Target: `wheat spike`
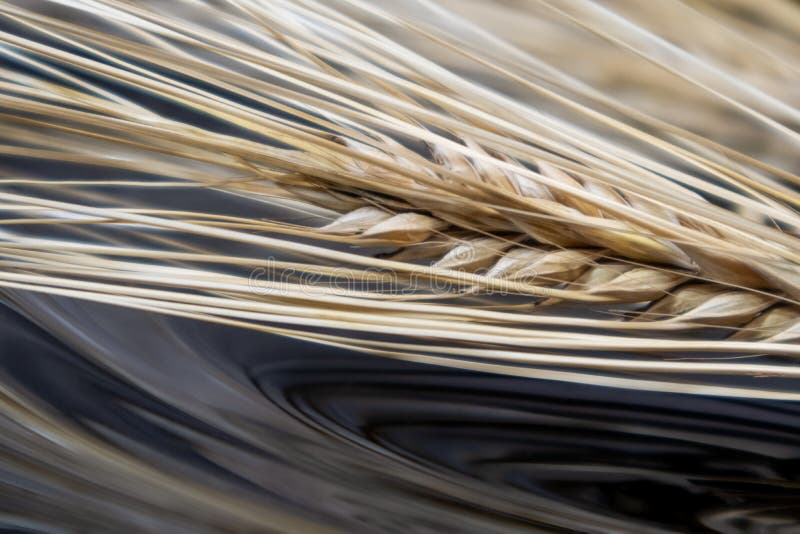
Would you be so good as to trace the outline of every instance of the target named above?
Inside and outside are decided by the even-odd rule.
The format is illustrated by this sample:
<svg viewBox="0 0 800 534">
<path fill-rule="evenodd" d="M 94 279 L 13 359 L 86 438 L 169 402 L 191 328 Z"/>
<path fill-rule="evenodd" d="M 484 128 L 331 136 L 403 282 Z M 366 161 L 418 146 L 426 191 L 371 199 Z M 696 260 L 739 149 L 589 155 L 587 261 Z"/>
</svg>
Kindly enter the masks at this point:
<svg viewBox="0 0 800 534">
<path fill-rule="evenodd" d="M 0 153 L 9 157 L 77 165 L 100 170 L 102 179 L 21 172 L 0 177 L 0 256 L 0 288 L 62 296 L 285 335 L 390 357 L 484 371 L 632 388 L 755 398 L 795 398 L 793 391 L 702 381 L 703 374 L 797 376 L 782 357 L 794 357 L 800 294 L 799 178 L 775 160 L 748 150 L 758 125 L 776 148 L 769 155 L 792 155 L 800 136 L 786 125 L 799 117 L 795 109 L 775 96 L 790 94 L 781 75 L 791 54 L 781 47 L 756 54 L 777 85 L 765 89 L 754 79 L 725 74 L 737 63 L 727 57 L 718 64 L 671 47 L 644 30 L 626 35 L 622 19 L 587 2 L 541 3 L 548 16 L 585 28 L 604 44 L 602 56 L 620 46 L 636 53 L 618 67 L 628 73 L 659 70 L 659 99 L 681 94 L 682 102 L 711 102 L 705 136 L 690 130 L 691 118 L 674 123 L 615 94 L 614 87 L 581 61 L 599 90 L 549 64 L 530 50 L 489 35 L 454 15 L 450 20 L 476 38 L 474 42 L 378 3 L 303 0 L 199 2 L 198 19 L 162 12 L 149 2 L 78 1 L 68 7 L 87 17 L 102 17 L 104 31 L 81 19 L 59 19 L 27 5 L 1 4 L 0 52 L 10 63 L 0 67 Z M 681 362 L 670 356 L 727 355 L 761 358 L 756 362 Z M 210 199 L 202 208 L 181 206 L 179 190 Z M 492 84 L 472 80 L 467 64 Z M 200 118 L 181 120 L 176 108 Z"/>
<path fill-rule="evenodd" d="M 702 326 L 738 326 L 759 316 L 761 312 L 775 303 L 776 298 L 768 294 L 743 291 L 719 284 L 684 284 L 692 278 L 692 273 L 644 267 L 612 261 L 597 262 L 605 253 L 597 249 L 546 249 L 533 246 L 514 247 L 514 241 L 522 238 L 518 236 L 513 240 L 488 237 L 467 239 L 453 239 L 454 245 L 432 266 L 471 272 L 485 268 L 487 277 L 525 282 L 545 286 L 557 286 L 569 281 L 565 287 L 573 291 L 602 298 L 607 303 L 653 303 L 636 316 L 638 320 L 665 320 L 691 328 Z M 338 227 L 363 213 L 371 212 L 376 208 L 363 208 L 342 216 L 325 228 Z M 419 226 L 420 241 L 429 223 L 423 218 Z M 800 310 L 792 306 L 785 306 L 786 314 L 800 315 Z M 430 252 L 432 256 L 439 256 L 444 245 L 440 244 Z M 368 237 L 371 231 L 359 228 L 357 233 Z M 381 226 L 388 216 L 378 210 Z M 755 334 L 748 336 L 756 339 L 760 323 L 754 323 Z"/>
</svg>

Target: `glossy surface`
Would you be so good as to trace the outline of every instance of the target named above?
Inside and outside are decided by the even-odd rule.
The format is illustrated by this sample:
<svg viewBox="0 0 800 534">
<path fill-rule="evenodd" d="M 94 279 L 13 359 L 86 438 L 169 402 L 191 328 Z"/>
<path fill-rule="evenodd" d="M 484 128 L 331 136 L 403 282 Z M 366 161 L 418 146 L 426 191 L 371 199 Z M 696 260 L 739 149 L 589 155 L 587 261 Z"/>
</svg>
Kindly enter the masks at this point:
<svg viewBox="0 0 800 534">
<path fill-rule="evenodd" d="M 37 524 L 41 531 L 80 530 L 220 531 L 467 532 L 795 532 L 797 517 L 800 410 L 792 404 L 750 402 L 636 392 L 482 375 L 353 354 L 253 333 L 88 304 L 16 295 L 59 340 L 8 309 L 3 308 L 2 500 L 8 526 Z"/>
</svg>

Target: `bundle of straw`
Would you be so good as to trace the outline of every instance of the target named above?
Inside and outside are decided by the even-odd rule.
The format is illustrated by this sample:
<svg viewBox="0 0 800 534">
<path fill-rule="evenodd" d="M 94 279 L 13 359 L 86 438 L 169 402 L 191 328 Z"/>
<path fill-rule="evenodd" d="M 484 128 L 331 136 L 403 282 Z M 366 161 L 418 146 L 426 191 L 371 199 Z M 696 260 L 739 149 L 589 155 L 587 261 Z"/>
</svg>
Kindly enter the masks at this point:
<svg viewBox="0 0 800 534">
<path fill-rule="evenodd" d="M 800 378 L 792 357 L 800 355 L 800 302 L 799 178 L 790 170 L 800 141 L 791 33 L 800 21 L 800 9 L 779 1 L 759 7 L 763 25 L 749 38 L 747 4 L 733 0 L 667 8 L 665 3 L 624 2 L 614 11 L 587 0 L 488 3 L 370 2 L 359 0 L 229 0 L 162 3 L 119 0 L 54 1 L 1 3 L 0 151 L 8 163 L 1 182 L 0 285 L 11 299 L 15 291 L 44 293 L 274 333 L 393 358 L 502 374 L 639 389 L 753 398 L 800 400 L 791 379 L 743 383 L 745 376 Z M 506 36 L 477 23 L 491 8 L 495 22 L 513 21 Z M 683 32 L 669 24 L 676 16 L 687 22 Z"/>
</svg>

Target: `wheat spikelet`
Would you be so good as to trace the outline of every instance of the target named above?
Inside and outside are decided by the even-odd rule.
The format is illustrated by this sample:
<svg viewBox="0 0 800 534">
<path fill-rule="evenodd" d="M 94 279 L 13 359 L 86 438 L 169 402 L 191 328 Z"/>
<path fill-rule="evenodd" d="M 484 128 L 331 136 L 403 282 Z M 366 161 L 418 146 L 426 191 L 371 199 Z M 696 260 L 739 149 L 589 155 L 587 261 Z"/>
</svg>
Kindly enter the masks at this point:
<svg viewBox="0 0 800 534">
<path fill-rule="evenodd" d="M 0 30 L 0 54 L 24 68 L 0 67 L 0 154 L 139 174 L 137 179 L 7 176 L 1 180 L 0 209 L 14 215 L 2 220 L 0 287 L 59 295 L 291 336 L 391 357 L 508 374 L 636 388 L 761 398 L 796 398 L 794 391 L 717 384 L 696 377 L 711 374 L 797 376 L 797 369 L 779 358 L 800 355 L 795 345 L 800 294 L 797 175 L 757 157 L 689 131 L 585 85 L 515 46 L 460 23 L 490 44 L 484 51 L 444 29 L 354 0 L 326 5 L 312 0 L 204 3 L 197 20 L 128 1 L 75 2 L 74 9 L 103 18 L 106 32 L 11 3 L 0 6 L 0 17 L 19 31 Z M 797 111 L 744 78 L 732 80 L 696 57 L 671 49 L 643 30 L 620 37 L 620 19 L 590 4 L 576 1 L 562 6 L 544 2 L 549 13 L 587 27 L 607 42 L 638 52 L 646 64 L 680 75 L 675 90 L 734 110 L 791 147 L 800 137 L 780 121 L 795 120 Z M 161 197 L 180 190 L 197 191 L 216 199 L 209 210 L 170 207 Z M 459 74 L 462 61 L 512 89 L 504 94 Z M 757 362 L 682 362 L 670 357 L 703 355 L 765 356 Z M 200 115 L 197 121 L 175 119 L 173 106 Z M 427 56 L 413 51 L 417 39 L 438 50 Z M 373 28 L 384 24 L 399 35 L 393 39 Z M 249 203 L 247 213 L 236 212 L 236 199 Z M 162 102 L 163 113 L 136 94 Z M 435 61 L 442 51 L 451 53 L 449 63 Z M 291 220 L 299 213 L 315 222 Z"/>
</svg>

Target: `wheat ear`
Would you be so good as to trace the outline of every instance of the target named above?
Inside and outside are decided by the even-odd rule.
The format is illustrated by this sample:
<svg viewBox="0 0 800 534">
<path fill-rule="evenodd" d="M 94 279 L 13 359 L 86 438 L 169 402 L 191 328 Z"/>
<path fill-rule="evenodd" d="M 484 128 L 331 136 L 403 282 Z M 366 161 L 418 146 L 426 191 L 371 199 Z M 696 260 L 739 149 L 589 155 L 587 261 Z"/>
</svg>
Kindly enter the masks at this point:
<svg viewBox="0 0 800 534">
<path fill-rule="evenodd" d="M 347 0 L 355 15 L 311 0 L 204 4 L 203 21 L 185 19 L 126 1 L 74 2 L 87 17 L 99 10 L 108 32 L 9 3 L 0 5 L 0 17 L 17 31 L 0 30 L 0 54 L 25 68 L 0 66 L 1 152 L 9 157 L 93 166 L 110 175 L 103 179 L 5 175 L 0 195 L 2 223 L 0 288 L 80 299 L 286 335 L 391 357 L 469 369 L 631 388 L 759 398 L 797 398 L 784 388 L 748 388 L 714 382 L 725 375 L 798 375 L 781 357 L 800 355 L 794 346 L 800 258 L 797 175 L 750 154 L 656 118 L 589 87 L 500 40 L 484 51 L 422 21 L 405 19 L 378 5 Z M 758 87 L 726 76 L 694 56 L 677 55 L 645 31 L 630 42 L 619 37 L 619 20 L 577 3 L 569 8 L 550 5 L 555 16 L 581 23 L 611 44 L 623 44 L 666 72 L 679 72 L 693 93 L 741 114 L 788 147 L 800 143 L 800 137 L 781 122 L 797 113 Z M 515 90 L 506 94 L 458 73 L 460 69 L 413 51 L 417 39 L 441 48 Z M 216 121 L 209 127 L 154 110 L 140 94 Z M 184 191 L 216 200 L 207 211 L 171 207 L 165 198 Z M 252 283 L 267 253 L 279 255 L 256 287 Z M 485 292 L 508 295 L 514 302 L 470 300 Z M 315 225 L 292 222 L 287 209 L 315 218 Z M 396 40 L 375 29 L 377 20 L 393 29 Z M 700 354 L 715 361 L 697 362 L 674 360 Z M 742 356 L 759 361 L 722 362 L 719 357 Z M 342 280 L 358 281 L 363 287 L 335 287 Z M 112 178 L 119 171 L 136 173 L 137 179 Z M 630 321 L 612 317 L 622 306 Z M 699 327 L 717 326 L 714 336 Z"/>
</svg>

